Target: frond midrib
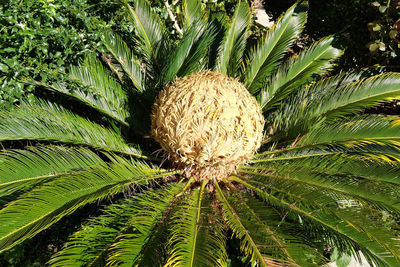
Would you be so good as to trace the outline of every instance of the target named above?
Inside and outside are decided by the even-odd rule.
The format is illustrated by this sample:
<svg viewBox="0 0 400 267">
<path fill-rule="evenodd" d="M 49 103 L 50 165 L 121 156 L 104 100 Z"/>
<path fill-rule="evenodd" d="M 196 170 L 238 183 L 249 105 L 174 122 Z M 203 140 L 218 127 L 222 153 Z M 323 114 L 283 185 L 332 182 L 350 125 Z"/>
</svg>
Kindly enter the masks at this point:
<svg viewBox="0 0 400 267">
<path fill-rule="evenodd" d="M 216 190 L 220 195 L 221 196 L 223 201 L 227 206 L 230 212 L 235 218 L 236 220 L 239 224 L 242 230 L 244 230 L 244 232 L 247 238 L 251 243 L 254 251 L 260 261 L 261 262 L 259 262 L 261 266 L 267 267 L 263 259 L 263 257 L 257 246 L 252 238 L 249 234 L 247 230 L 242 223 L 240 219 L 224 195 L 218 184 L 218 182 L 214 181 L 214 183 Z"/>
<path fill-rule="evenodd" d="M 366 247 L 362 245 L 358 242 L 341 231 L 335 227 L 323 221 L 309 213 L 301 209 L 275 197 L 274 196 L 263 191 L 247 183 L 238 177 L 237 177 L 233 179 L 233 180 L 244 185 L 245 186 L 253 190 L 253 191 L 257 191 L 272 198 L 288 207 L 288 208 L 297 212 L 305 216 L 310 219 L 319 223 L 348 239 L 349 239 L 354 243 L 359 245 L 365 248 L 366 249 L 383 262 L 387 263 L 389 267 L 390 266 L 385 259 L 384 256 L 378 254 L 370 250 Z M 385 245 L 386 244 L 380 244 L 382 243 L 378 241 L 380 240 L 375 240 L 376 242 L 382 246 L 383 246 L 391 251 L 392 250 Z M 352 224 L 349 225 L 357 231 L 359 231 L 359 229 L 357 228 Z"/>
</svg>

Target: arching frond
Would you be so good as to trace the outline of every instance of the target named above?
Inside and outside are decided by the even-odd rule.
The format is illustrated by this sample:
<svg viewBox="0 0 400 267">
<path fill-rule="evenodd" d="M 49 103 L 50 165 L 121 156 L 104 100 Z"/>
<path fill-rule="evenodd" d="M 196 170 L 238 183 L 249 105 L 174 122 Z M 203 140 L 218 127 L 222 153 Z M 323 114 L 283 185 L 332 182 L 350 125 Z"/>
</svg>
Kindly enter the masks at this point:
<svg viewBox="0 0 400 267">
<path fill-rule="evenodd" d="M 236 237 L 242 240 L 241 250 L 245 255 L 249 255 L 251 262 L 255 262 L 259 266 L 267 266 L 270 264 L 279 264 L 279 259 L 272 259 L 265 255 L 263 253 L 259 245 L 268 245 L 267 239 L 270 235 L 270 232 L 266 233 L 266 229 L 257 224 L 255 216 L 248 215 L 250 211 L 245 209 L 240 201 L 234 197 L 232 192 L 227 191 L 223 192 L 217 183 L 215 183 L 216 191 L 219 202 L 220 201 L 223 208 L 223 214 L 228 225 L 232 230 Z"/>
<path fill-rule="evenodd" d="M 206 182 L 203 182 L 201 188 L 195 189 L 177 204 L 176 210 L 171 220 L 171 237 L 169 238 L 170 248 L 170 255 L 165 266 L 225 266 L 227 258 L 225 248 L 224 226 L 219 211 L 213 205 L 213 200 L 211 195 L 205 189 Z"/>
<path fill-rule="evenodd" d="M 160 189 L 148 191 L 138 194 L 131 198 L 126 199 L 120 204 L 114 204 L 106 208 L 101 216 L 90 219 L 79 231 L 73 234 L 62 250 L 57 253 L 49 262 L 50 266 L 105 266 L 108 260 L 112 263 L 117 261 L 122 264 L 119 258 L 127 259 L 127 255 L 114 255 L 115 250 L 114 246 L 126 235 L 135 233 L 137 241 L 146 239 L 146 235 L 152 235 L 151 227 L 146 233 L 142 229 L 147 229 L 152 222 L 160 220 L 173 199 L 182 188 L 182 184 L 178 185 L 166 186 Z M 133 247 L 125 248 L 132 253 L 140 254 L 142 243 L 135 243 Z"/>
<path fill-rule="evenodd" d="M 339 201 L 357 201 L 366 206 L 376 207 L 396 213 L 400 211 L 400 206 L 398 202 L 400 195 L 400 186 L 395 184 L 386 182 L 372 177 L 365 177 L 354 174 L 341 173 L 340 170 L 335 174 L 331 169 L 329 174 L 323 170 L 319 170 L 318 163 L 322 163 L 321 159 L 315 158 L 293 161 L 273 167 L 272 164 L 265 164 L 261 167 L 244 167 L 242 172 L 251 175 L 259 175 L 265 179 L 271 179 L 274 183 L 273 187 L 278 188 L 278 190 L 291 192 L 296 195 L 292 190 L 296 190 L 297 193 L 306 192 L 310 189 L 316 192 L 320 191 L 329 196 L 333 197 Z M 263 174 L 263 168 L 269 168 L 270 170 Z M 280 188 L 285 184 L 285 188 Z M 309 197 L 314 197 L 311 193 Z"/>
<path fill-rule="evenodd" d="M 268 110 L 275 106 L 285 97 L 300 86 L 312 80 L 316 75 L 320 75 L 333 67 L 333 61 L 342 55 L 343 51 L 333 46 L 336 38 L 333 36 L 330 37 L 324 38 L 314 44 L 309 48 L 301 52 L 299 56 L 290 60 L 281 66 L 277 71 L 268 81 L 257 97 L 260 104 L 264 111 Z"/>
<path fill-rule="evenodd" d="M 297 221 L 298 219 L 300 224 L 304 225 L 304 229 L 309 236 L 318 236 L 327 242 L 341 250 L 350 252 L 356 256 L 359 250 L 366 256 L 369 261 L 379 265 L 388 266 L 393 266 L 399 263 L 399 239 L 393 236 L 393 230 L 383 225 L 382 217 L 377 212 L 377 210 L 362 206 L 351 206 L 346 204 L 330 207 L 331 206 L 313 208 L 309 206 L 304 206 L 295 202 L 291 203 L 283 199 L 278 198 L 264 190 L 256 187 L 240 179 L 234 179 L 255 192 L 260 197 L 264 199 L 269 203 L 284 209 L 288 212 L 286 216 Z M 258 179 L 256 175 L 251 177 L 261 181 L 263 178 Z M 317 203 L 321 200 L 317 197 L 316 201 Z M 268 189 L 268 182 L 264 185 Z"/>
<path fill-rule="evenodd" d="M 188 187 L 181 183 L 170 188 L 164 192 L 153 192 L 147 193 L 143 201 L 139 200 L 137 212 L 129 222 L 129 226 L 128 230 L 118 236 L 109 251 L 110 252 L 106 263 L 111 266 L 162 266 L 165 260 L 166 254 L 165 250 L 168 242 L 168 231 L 170 224 L 171 211 L 179 198 Z"/>
<path fill-rule="evenodd" d="M 216 70 L 223 74 L 233 77 L 235 77 L 240 66 L 240 63 L 242 59 L 244 50 L 248 26 L 250 22 L 250 10 L 247 2 L 240 2 L 236 7 L 232 20 L 220 48 L 219 54 L 218 54 Z"/>
<path fill-rule="evenodd" d="M 119 134 L 96 123 L 92 122 L 69 111 L 64 108 L 52 103 L 40 101 L 35 104 L 24 104 L 10 111 L 0 111 L 0 141 L 17 140 L 51 141 L 79 145 L 84 145 L 98 149 L 123 153 L 135 156 L 141 157 L 139 150 L 127 144 Z"/>
<path fill-rule="evenodd" d="M 100 114 L 128 128 L 129 124 L 125 121 L 128 115 L 125 109 L 120 108 L 125 105 L 125 100 L 122 98 L 124 103 L 119 103 L 123 106 L 117 107 L 112 107 L 113 104 L 106 101 L 104 97 L 97 94 L 91 91 L 87 86 L 86 89 L 75 88 L 73 91 L 69 90 L 65 84 L 56 82 L 51 84 L 52 85 L 34 81 L 30 81 L 26 83 L 36 86 L 39 90 L 45 90 L 50 92 L 55 93 L 68 99 L 69 98 L 74 100 L 81 104 L 85 105 L 85 107 L 89 109 L 93 109 L 92 111 Z M 118 114 L 118 108 L 121 113 L 122 114 Z"/>
<path fill-rule="evenodd" d="M 73 212 L 80 207 L 88 203 L 94 202 L 116 194 L 134 185 L 147 185 L 149 181 L 176 173 L 155 169 L 139 161 L 131 161 L 113 156 L 113 162 L 105 166 L 98 166 L 79 173 L 62 175 L 24 194 L 0 210 L 0 223 L 2 226 L 0 230 L 0 250 L 6 249 L 24 240 L 33 236 L 42 230 L 47 228 L 65 216 Z"/>
<path fill-rule="evenodd" d="M 400 117 L 394 116 L 368 115 L 367 116 L 356 116 L 350 119 L 345 119 L 335 123 L 318 125 L 308 134 L 298 139 L 289 147 L 264 152 L 256 155 L 257 159 L 252 162 L 271 161 L 282 160 L 316 156 L 347 154 L 355 154 L 392 161 L 400 161 L 398 122 Z"/>
<path fill-rule="evenodd" d="M 270 116 L 271 123 L 273 123 L 273 130 L 277 133 L 285 133 L 286 136 L 292 136 L 305 133 L 317 123 L 327 121 L 332 122 L 339 119 L 348 114 L 352 114 L 363 110 L 363 109 L 376 106 L 385 101 L 388 101 L 399 97 L 400 88 L 399 84 L 400 76 L 395 73 L 389 73 L 360 80 L 361 73 L 354 73 L 347 75 L 340 74 L 326 79 L 321 80 L 302 89 L 288 100 L 284 102 L 280 108 Z"/>
<path fill-rule="evenodd" d="M 308 5 L 306 1 L 300 1 L 288 10 L 265 35 L 261 41 L 252 49 L 249 52 L 243 79 L 245 85 L 253 94 L 259 91 L 264 85 L 267 78 L 275 71 L 290 45 L 298 37 L 302 30 L 306 21 L 306 10 Z"/>
<path fill-rule="evenodd" d="M 157 65 L 159 63 L 154 61 L 157 57 L 159 46 L 163 38 L 167 38 L 165 31 L 165 27 L 162 21 L 159 17 L 150 7 L 149 3 L 145 0 L 134 0 L 134 9 L 130 6 L 127 0 L 122 0 L 123 3 L 127 11 L 128 17 L 130 21 L 134 27 L 136 32 L 139 39 L 139 46 L 145 57 L 147 62 L 150 62 Z"/>
<path fill-rule="evenodd" d="M 27 149 L 11 149 L 0 152 L 0 197 L 11 194 L 17 191 L 25 191 L 25 190 L 62 175 L 73 174 L 95 166 L 105 165 L 104 161 L 97 155 L 88 149 L 82 148 L 71 148 L 56 146 L 50 146 L 48 147 L 31 147 Z"/>
<path fill-rule="evenodd" d="M 71 93 L 74 95 L 83 100 L 101 108 L 114 116 L 124 123 L 128 115 L 126 106 L 127 104 L 127 97 L 126 93 L 120 84 L 114 78 L 109 71 L 105 69 L 99 61 L 93 56 L 88 56 L 80 66 L 70 68 L 70 77 L 77 80 L 84 85 L 89 87 L 94 91 L 90 92 L 85 92 L 77 88 Z"/>
<path fill-rule="evenodd" d="M 299 89 L 298 92 L 283 101 L 280 107 L 266 118 L 268 124 L 272 125 L 273 132 L 270 134 L 283 134 L 289 138 L 294 138 L 301 134 L 307 133 L 320 119 L 316 112 L 312 112 L 329 100 L 326 97 L 336 92 L 340 87 L 358 81 L 362 75 L 362 71 L 358 73 L 340 74 L 317 81 Z"/>
<path fill-rule="evenodd" d="M 252 192 L 245 192 L 236 188 L 231 184 L 229 187 L 231 201 L 246 222 L 248 223 L 249 227 L 254 229 L 254 235 L 256 239 L 263 240 L 259 246 L 260 251 L 270 259 L 270 265 L 274 261 L 277 266 L 320 266 L 327 260 L 321 255 L 322 251 L 314 249 L 316 244 L 312 242 L 319 242 L 306 237 L 302 233 L 304 230 L 301 225 L 286 220 L 285 213 L 273 206 L 267 204 L 263 201 L 255 196 Z M 232 176 L 230 180 L 236 182 L 243 182 L 238 177 Z M 253 182 L 251 179 L 246 180 L 246 183 Z M 281 223 L 285 220 L 285 224 Z"/>
<path fill-rule="evenodd" d="M 338 174 L 349 177 L 354 176 L 358 176 L 364 179 L 392 184 L 396 185 L 400 185 L 400 177 L 399 173 L 400 169 L 400 163 L 392 160 L 388 160 L 383 157 L 372 157 L 369 155 L 354 155 L 343 153 L 334 153 L 330 154 L 326 153 L 313 157 L 293 157 L 281 158 L 275 162 L 271 161 L 260 162 L 253 166 L 241 166 L 240 169 L 249 170 L 261 170 L 265 173 L 271 170 L 275 166 L 293 161 L 293 169 L 297 168 L 297 166 L 308 166 L 318 172 L 324 172 L 328 175 L 336 175 Z"/>
<path fill-rule="evenodd" d="M 309 145 L 323 144 L 348 146 L 348 147 L 372 144 L 390 145 L 397 146 L 399 145 L 398 141 L 400 140 L 400 117 L 395 116 L 369 115 L 367 116 L 356 116 L 350 119 L 345 119 L 335 123 L 322 125 L 322 126 L 315 129 L 301 139 L 296 146 L 301 147 Z"/>
<path fill-rule="evenodd" d="M 186 29 L 191 28 L 189 27 L 198 21 L 204 16 L 204 12 L 202 10 L 202 2 L 199 0 L 183 0 L 182 3 L 182 8 L 184 19 L 184 25 Z"/>
<path fill-rule="evenodd" d="M 325 104 L 320 106 L 317 110 L 313 110 L 314 116 L 318 115 L 319 116 L 327 117 L 328 120 L 336 119 L 348 114 L 353 114 L 366 108 L 376 106 L 386 101 L 392 100 L 400 97 L 400 74 L 396 73 L 386 73 L 358 81 L 359 82 L 350 83 L 339 88 L 331 94 L 327 94 L 323 100 Z"/>
<path fill-rule="evenodd" d="M 210 23 L 205 24 L 204 22 L 199 22 L 203 24 L 200 28 L 193 27 L 197 30 L 196 36 L 190 48 L 190 50 L 177 74 L 178 77 L 182 77 L 199 71 L 204 69 L 208 63 L 208 59 L 207 57 L 210 47 L 213 43 L 216 36 L 216 29 L 214 24 Z"/>
<path fill-rule="evenodd" d="M 179 42 L 172 52 L 172 56 L 170 58 L 170 62 L 167 62 L 165 70 L 163 72 L 163 85 L 164 85 L 173 80 L 176 76 L 181 77 L 202 69 L 207 63 L 205 57 L 209 48 L 215 37 L 215 29 L 213 25 L 204 23 L 200 21 L 191 26 L 184 34 L 183 38 Z"/>
<path fill-rule="evenodd" d="M 111 32 L 105 32 L 102 36 L 102 40 L 107 49 L 119 63 L 123 69 L 125 74 L 128 76 L 132 83 L 140 93 L 146 90 L 144 83 L 144 70 L 141 69 L 141 63 L 135 56 L 123 40 L 118 35 Z"/>
</svg>

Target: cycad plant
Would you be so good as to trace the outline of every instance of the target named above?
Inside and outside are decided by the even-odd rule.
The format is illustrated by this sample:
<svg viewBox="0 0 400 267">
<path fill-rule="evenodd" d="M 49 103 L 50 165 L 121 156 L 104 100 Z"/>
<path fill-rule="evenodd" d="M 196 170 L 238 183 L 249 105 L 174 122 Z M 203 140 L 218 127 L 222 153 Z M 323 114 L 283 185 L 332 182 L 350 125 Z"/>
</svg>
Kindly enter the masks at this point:
<svg viewBox="0 0 400 267">
<path fill-rule="evenodd" d="M 250 266 L 319 266 L 328 261 L 325 254 L 330 249 L 359 258 L 361 252 L 370 263 L 380 266 L 400 266 L 399 236 L 400 194 L 400 117 L 363 113 L 366 108 L 374 107 L 400 96 L 400 73 L 387 73 L 365 78 L 362 73 L 343 73 L 327 78 L 323 77 L 342 53 L 335 45 L 336 38 L 332 36 L 320 40 L 297 55 L 288 58 L 286 52 L 300 34 L 306 21 L 307 2 L 301 1 L 292 6 L 256 44 L 250 37 L 251 11 L 246 1 L 238 3 L 232 17 L 204 12 L 200 0 L 183 0 L 181 22 L 183 36 L 177 40 L 168 36 L 163 22 L 144 0 L 136 0 L 133 5 L 123 4 L 134 30 L 135 46 L 131 50 L 119 36 L 111 32 L 104 32 L 103 41 L 108 52 L 87 58 L 81 65 L 70 69 L 70 76 L 78 86 L 72 89 L 61 83 L 49 85 L 39 84 L 37 91 L 51 92 L 53 101 L 38 98 L 35 103 L 23 103 L 13 110 L 0 112 L 0 138 L 3 148 L 0 155 L 0 250 L 5 250 L 33 236 L 89 203 L 112 203 L 102 209 L 101 215 L 86 220 L 48 264 L 55 266 L 225 266 L 232 258 L 226 250 L 230 240 L 240 241 L 240 250 Z"/>
</svg>

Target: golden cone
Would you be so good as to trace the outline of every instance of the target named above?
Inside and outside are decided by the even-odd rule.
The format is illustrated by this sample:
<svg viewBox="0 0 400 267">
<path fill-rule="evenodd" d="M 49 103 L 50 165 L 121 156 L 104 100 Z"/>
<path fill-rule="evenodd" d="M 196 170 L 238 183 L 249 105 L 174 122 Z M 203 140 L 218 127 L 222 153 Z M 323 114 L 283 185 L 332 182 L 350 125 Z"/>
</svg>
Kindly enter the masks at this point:
<svg viewBox="0 0 400 267">
<path fill-rule="evenodd" d="M 203 71 L 182 78 L 178 78 L 161 91 L 155 101 L 151 117 L 152 123 L 151 128 L 153 137 L 159 142 L 174 166 L 183 169 L 188 177 L 193 176 L 199 180 L 215 178 L 221 180 L 236 170 L 239 164 L 247 162 L 253 155 L 261 144 L 264 121 L 261 109 L 255 99 L 240 82 L 235 79 L 227 77 L 219 73 L 208 71 Z"/>
</svg>

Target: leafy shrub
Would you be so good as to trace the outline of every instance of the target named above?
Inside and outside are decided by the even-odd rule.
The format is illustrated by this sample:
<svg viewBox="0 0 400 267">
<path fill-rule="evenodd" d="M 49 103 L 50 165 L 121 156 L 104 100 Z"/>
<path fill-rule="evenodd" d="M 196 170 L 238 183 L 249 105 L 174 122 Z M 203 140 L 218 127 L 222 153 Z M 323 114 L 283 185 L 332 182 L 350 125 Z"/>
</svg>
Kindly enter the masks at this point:
<svg viewBox="0 0 400 267">
<path fill-rule="evenodd" d="M 386 0 L 386 3 L 384 3 L 377 1 L 371 3 L 370 6 L 375 9 L 376 13 L 380 15 L 374 20 L 367 24 L 368 29 L 370 32 L 371 42 L 367 44 L 367 46 L 373 57 L 377 60 L 387 65 L 391 63 L 396 58 L 400 56 L 400 40 L 399 36 L 400 28 L 400 1 L 391 2 L 390 0 Z"/>
<path fill-rule="evenodd" d="M 44 82 L 59 79 L 66 67 L 71 64 L 75 64 L 88 52 L 99 48 L 100 42 L 99 33 L 104 24 L 100 23 L 94 24 L 88 12 L 89 5 L 86 0 L 66 0 L 62 1 L 44 0 L 8 0 L 0 4 L 0 108 L 11 108 L 14 103 L 19 100 L 25 92 L 30 92 L 33 88 L 20 82 L 23 77 L 27 77 Z M 27 95 L 29 100 L 31 95 Z"/>
<path fill-rule="evenodd" d="M 388 4 L 387 0 L 374 1 L 370 0 L 342 0 L 328 1 L 310 0 L 310 8 L 308 21 L 306 25 L 305 32 L 306 38 L 302 39 L 303 43 L 308 44 L 324 36 L 337 33 L 340 33 L 343 37 L 341 41 L 346 50 L 344 55 L 339 62 L 339 69 L 354 69 L 366 67 L 377 64 L 384 65 L 390 65 L 390 69 L 394 70 L 398 70 L 399 60 L 397 53 L 398 48 L 394 47 L 395 39 L 389 36 L 395 33 L 390 31 L 395 27 L 395 23 L 399 18 L 399 12 L 396 8 L 399 1 L 392 1 L 388 9 L 385 9 L 383 13 L 379 12 L 379 8 L 383 11 L 382 7 Z M 280 13 L 296 1 L 294 0 L 288 0 L 284 1 L 265 1 L 264 6 L 276 19 Z M 380 46 L 372 45 L 373 53 L 369 53 L 371 44 L 380 44 Z M 374 28 L 375 24 L 380 26 L 378 31 L 378 27 Z"/>
</svg>

